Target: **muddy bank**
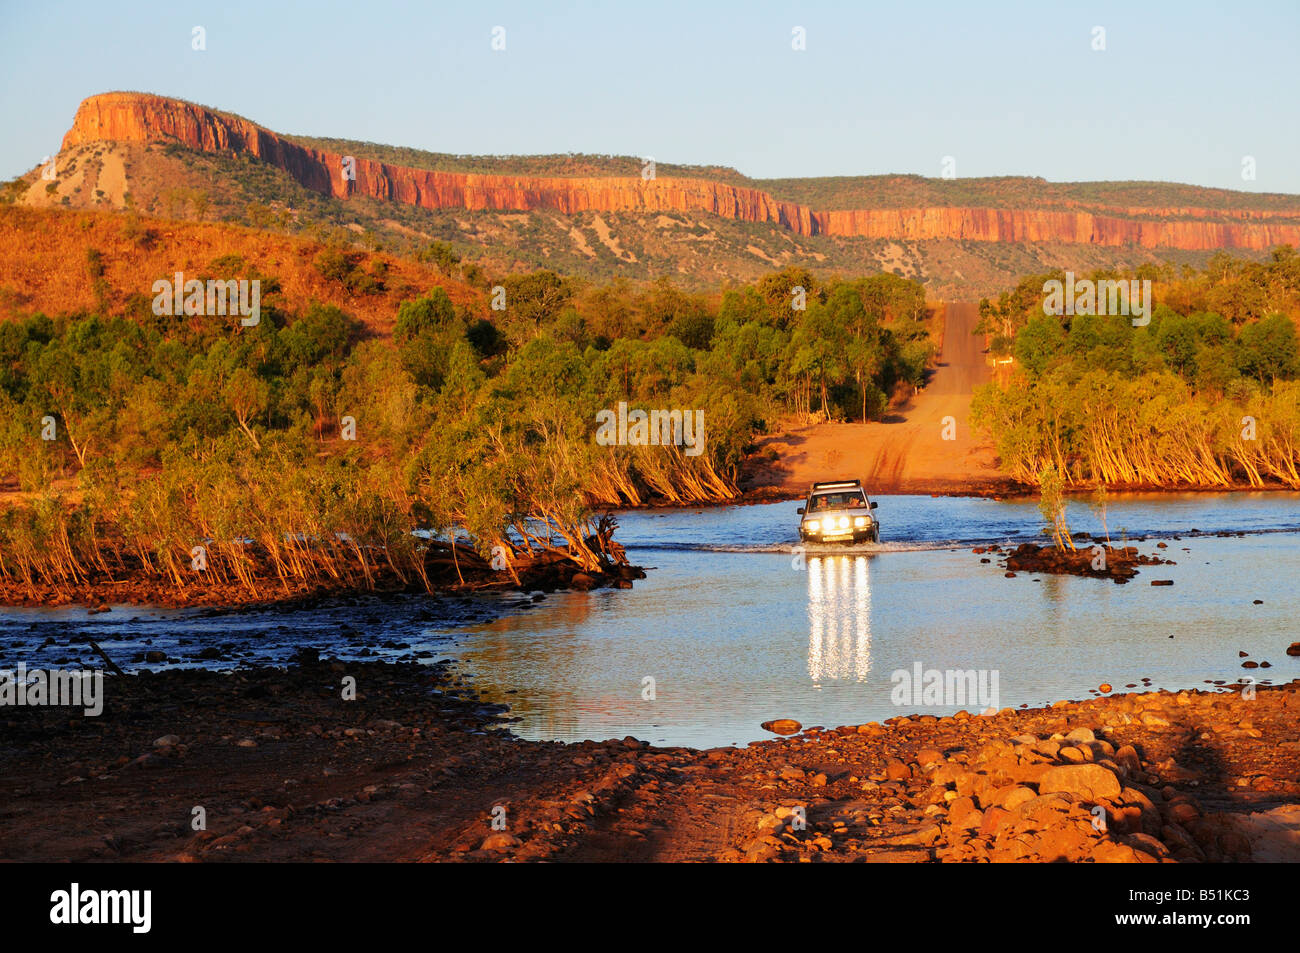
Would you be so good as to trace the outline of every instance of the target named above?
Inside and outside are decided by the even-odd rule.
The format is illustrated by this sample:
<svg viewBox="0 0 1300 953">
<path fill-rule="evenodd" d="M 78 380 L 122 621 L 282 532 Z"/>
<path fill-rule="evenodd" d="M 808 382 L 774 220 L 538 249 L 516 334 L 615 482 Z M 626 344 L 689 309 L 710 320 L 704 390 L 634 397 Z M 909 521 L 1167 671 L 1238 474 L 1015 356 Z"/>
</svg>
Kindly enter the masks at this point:
<svg viewBox="0 0 1300 953">
<path fill-rule="evenodd" d="M 1142 862 L 1295 859 L 1300 850 L 1300 747 L 1293 729 L 1300 710 L 1300 683 L 1241 692 L 1140 693 L 981 716 L 912 716 L 827 730 L 814 728 L 740 749 L 654 748 L 634 739 L 572 744 L 524 742 L 508 734 L 509 715 L 459 679 L 453 666 L 318 661 L 309 653 L 295 667 L 220 674 L 196 671 L 106 678 L 106 711 L 96 719 L 65 709 L 0 708 L 0 858 L 11 860 L 307 860 L 834 861 L 889 862 L 1052 860 Z M 344 699 L 346 679 L 355 679 L 356 699 Z M 207 830 L 194 829 L 201 807 Z"/>
<path fill-rule="evenodd" d="M 389 567 L 376 566 L 369 579 L 339 578 L 308 582 L 280 579 L 267 570 L 254 576 L 255 589 L 241 583 L 224 583 L 195 572 L 193 580 L 182 585 L 154 574 L 145 574 L 127 560 L 122 568 L 112 573 L 96 570 L 78 581 L 34 582 L 0 579 L 0 606 L 51 607 L 81 604 L 99 612 L 112 605 L 146 605 L 169 608 L 210 607 L 308 606 L 326 599 L 356 595 L 436 592 L 449 594 L 501 590 L 550 592 L 602 588 L 632 588 L 634 580 L 646 578 L 642 568 L 608 559 L 600 569 L 583 569 L 574 559 L 555 553 L 540 553 L 534 557 L 519 554 L 513 562 L 514 573 L 496 568 L 470 547 L 456 546 L 454 559 L 449 548 L 430 557 L 426 566 L 427 586 L 424 580 L 400 575 Z"/>
</svg>

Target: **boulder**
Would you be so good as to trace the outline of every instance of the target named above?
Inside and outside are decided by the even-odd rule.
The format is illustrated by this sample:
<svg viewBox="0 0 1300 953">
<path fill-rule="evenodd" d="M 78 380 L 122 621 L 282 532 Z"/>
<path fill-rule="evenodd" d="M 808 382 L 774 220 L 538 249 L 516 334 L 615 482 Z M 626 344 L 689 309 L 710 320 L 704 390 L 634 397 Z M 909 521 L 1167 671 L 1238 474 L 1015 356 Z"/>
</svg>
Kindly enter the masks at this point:
<svg viewBox="0 0 1300 953">
<path fill-rule="evenodd" d="M 928 767 L 933 764 L 942 763 L 944 759 L 942 753 L 936 749 L 932 748 L 925 748 L 918 751 L 916 757 L 916 762 L 923 767 Z"/>
<path fill-rule="evenodd" d="M 905 780 L 909 779 L 911 776 L 910 768 L 902 762 L 896 759 L 892 759 L 886 764 L 885 771 L 887 779 L 892 781 Z"/>
<path fill-rule="evenodd" d="M 489 835 L 483 841 L 480 849 L 492 851 L 503 851 L 520 846 L 522 842 L 515 835 L 502 831 L 498 831 Z"/>
<path fill-rule="evenodd" d="M 1120 781 L 1114 773 L 1097 764 L 1079 764 L 1053 767 L 1044 772 L 1039 781 L 1039 794 L 1064 793 L 1074 795 L 1085 801 L 1094 803 L 1099 800 L 1117 798 L 1121 791 Z"/>
<path fill-rule="evenodd" d="M 1007 785 L 996 792 L 993 796 L 992 803 L 996 806 L 1010 811 L 1031 800 L 1037 796 L 1033 790 L 1021 785 Z"/>
</svg>

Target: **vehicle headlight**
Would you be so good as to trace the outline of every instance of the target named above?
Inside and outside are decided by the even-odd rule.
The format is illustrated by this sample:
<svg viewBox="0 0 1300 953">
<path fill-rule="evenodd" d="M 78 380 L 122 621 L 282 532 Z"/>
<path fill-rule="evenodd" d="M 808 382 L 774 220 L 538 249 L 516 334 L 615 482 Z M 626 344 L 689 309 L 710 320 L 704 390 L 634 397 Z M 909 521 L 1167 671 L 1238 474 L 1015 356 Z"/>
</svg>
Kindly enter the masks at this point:
<svg viewBox="0 0 1300 953">
<path fill-rule="evenodd" d="M 806 529 L 810 532 L 817 532 L 820 528 L 820 521 L 816 520 L 812 520 L 805 523 Z"/>
<path fill-rule="evenodd" d="M 854 526 L 859 528 L 864 527 L 868 525 L 868 518 L 860 516 L 854 518 Z"/>
<path fill-rule="evenodd" d="M 842 528 L 847 528 L 851 522 L 847 516 L 839 517 L 838 525 Z"/>
</svg>

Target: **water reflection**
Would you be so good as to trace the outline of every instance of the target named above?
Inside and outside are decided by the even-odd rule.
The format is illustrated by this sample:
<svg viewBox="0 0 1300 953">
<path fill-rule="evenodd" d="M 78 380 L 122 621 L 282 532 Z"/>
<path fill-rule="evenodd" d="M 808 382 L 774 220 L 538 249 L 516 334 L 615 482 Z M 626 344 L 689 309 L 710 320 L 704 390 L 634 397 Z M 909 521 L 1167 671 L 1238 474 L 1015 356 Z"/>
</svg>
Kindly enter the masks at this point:
<svg viewBox="0 0 1300 953">
<path fill-rule="evenodd" d="M 871 637 L 870 622 L 871 604 L 869 578 L 870 562 L 866 555 L 811 557 L 807 558 L 809 631 L 808 672 L 814 686 L 825 680 L 844 680 L 865 681 L 871 666 L 870 649 Z"/>
</svg>

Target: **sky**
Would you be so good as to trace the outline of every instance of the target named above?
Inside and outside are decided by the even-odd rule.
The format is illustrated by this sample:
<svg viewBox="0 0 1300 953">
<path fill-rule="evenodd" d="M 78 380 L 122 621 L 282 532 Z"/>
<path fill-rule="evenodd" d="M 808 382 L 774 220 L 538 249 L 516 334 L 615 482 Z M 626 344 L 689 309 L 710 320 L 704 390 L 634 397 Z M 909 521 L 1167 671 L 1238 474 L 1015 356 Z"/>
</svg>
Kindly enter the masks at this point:
<svg viewBox="0 0 1300 953">
<path fill-rule="evenodd" d="M 1300 193 L 1300 71 L 1296 67 L 1300 0 L 1229 3 L 1041 0 L 1037 3 L 895 2 L 524 2 L 218 2 L 110 3 L 0 0 L 0 180 L 25 172 L 56 151 L 81 99 L 101 91 L 136 90 L 181 98 L 240 114 L 278 132 L 371 141 L 460 154 L 602 153 L 652 157 L 658 162 L 731 166 L 755 178 L 911 173 L 928 176 L 1033 175 L 1054 181 L 1159 180 L 1252 191 Z M 194 49 L 194 27 L 202 27 L 204 49 Z"/>
</svg>

